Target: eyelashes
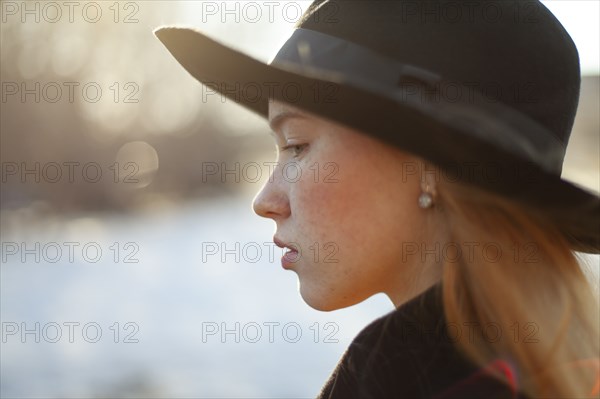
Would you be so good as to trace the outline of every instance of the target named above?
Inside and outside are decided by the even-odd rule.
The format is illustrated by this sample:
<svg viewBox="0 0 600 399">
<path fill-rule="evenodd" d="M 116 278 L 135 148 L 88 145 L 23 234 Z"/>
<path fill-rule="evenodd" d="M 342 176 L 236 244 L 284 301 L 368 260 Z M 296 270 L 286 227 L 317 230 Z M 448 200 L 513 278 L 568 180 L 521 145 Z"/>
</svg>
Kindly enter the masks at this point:
<svg viewBox="0 0 600 399">
<path fill-rule="evenodd" d="M 269 131 L 269 134 L 272 136 L 276 143 L 275 150 L 277 156 L 282 153 L 291 152 L 293 158 L 299 157 L 305 150 L 309 145 L 308 143 L 296 144 L 290 144 L 279 147 L 277 144 L 279 137 L 277 133 L 273 131 Z M 289 143 L 291 141 L 300 141 L 297 139 L 291 138 L 285 139 L 284 137 L 284 141 Z"/>
<path fill-rule="evenodd" d="M 289 145 L 282 147 L 282 152 L 286 151 L 291 150 L 292 153 L 294 158 L 298 157 L 300 155 L 304 152 L 304 149 L 309 145 L 307 144 L 292 144 L 294 145 Z"/>
</svg>

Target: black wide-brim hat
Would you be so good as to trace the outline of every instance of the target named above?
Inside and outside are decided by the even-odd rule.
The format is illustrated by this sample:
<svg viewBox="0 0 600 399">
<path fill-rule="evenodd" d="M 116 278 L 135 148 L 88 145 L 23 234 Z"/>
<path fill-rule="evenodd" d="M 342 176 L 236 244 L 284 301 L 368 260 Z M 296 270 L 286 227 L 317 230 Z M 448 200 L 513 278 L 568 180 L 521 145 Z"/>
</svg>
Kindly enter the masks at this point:
<svg viewBox="0 0 600 399">
<path fill-rule="evenodd" d="M 279 100 L 358 130 L 419 156 L 439 166 L 450 177 L 521 202 L 557 225 L 578 251 L 600 254 L 600 199 L 598 195 L 561 178 L 562 164 L 578 104 L 580 85 L 579 59 L 575 45 L 558 20 L 538 1 L 509 2 L 505 1 L 456 2 L 452 1 L 330 1 L 315 1 L 305 13 L 291 36 L 270 63 L 264 63 L 220 43 L 192 28 L 162 27 L 154 33 L 188 72 L 211 89 L 266 118 L 270 100 Z"/>
</svg>

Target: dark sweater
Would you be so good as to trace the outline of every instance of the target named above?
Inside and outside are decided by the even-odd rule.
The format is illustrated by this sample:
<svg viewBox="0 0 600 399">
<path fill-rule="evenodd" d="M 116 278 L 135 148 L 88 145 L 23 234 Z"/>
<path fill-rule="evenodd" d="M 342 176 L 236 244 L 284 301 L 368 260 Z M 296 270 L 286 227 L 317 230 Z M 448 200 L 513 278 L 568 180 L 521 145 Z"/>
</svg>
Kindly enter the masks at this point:
<svg viewBox="0 0 600 399">
<path fill-rule="evenodd" d="M 388 314 L 374 321 L 360 332 L 343 355 L 329 379 L 319 394 L 318 399 L 339 399 L 359 398 L 364 399 L 405 398 L 414 399 L 418 398 L 453 399 L 482 398 L 487 399 L 506 398 L 525 399 L 525 395 L 502 383 L 490 375 L 485 368 L 478 367 L 463 356 L 457 349 L 446 327 L 441 294 L 441 285 L 437 284 Z M 505 371 L 509 374 L 513 372 L 506 362 L 499 360 L 489 365 Z"/>
</svg>

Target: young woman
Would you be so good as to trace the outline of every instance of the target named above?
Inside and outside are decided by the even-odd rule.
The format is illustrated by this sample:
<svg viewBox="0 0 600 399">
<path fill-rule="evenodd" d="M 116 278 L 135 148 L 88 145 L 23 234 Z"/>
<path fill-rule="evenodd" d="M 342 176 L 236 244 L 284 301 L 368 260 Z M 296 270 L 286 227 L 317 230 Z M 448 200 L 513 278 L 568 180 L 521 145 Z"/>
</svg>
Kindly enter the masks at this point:
<svg viewBox="0 0 600 399">
<path fill-rule="evenodd" d="M 314 309 L 333 310 L 353 305 L 381 291 L 390 297 L 397 309 L 369 325 L 352 342 L 320 393 L 321 398 L 476 398 L 538 397 L 567 398 L 600 397 L 600 336 L 597 300 L 575 251 L 600 253 L 600 198 L 560 178 L 562 163 L 578 102 L 580 78 L 577 50 L 567 33 L 553 15 L 538 1 L 519 2 L 387 1 L 330 1 L 315 1 L 296 26 L 296 30 L 268 65 L 228 48 L 191 29 L 161 28 L 155 34 L 196 79 L 269 119 L 278 149 L 278 166 L 253 203 L 256 214 L 276 221 L 275 244 L 288 250 L 283 265 L 297 273 L 302 297 Z M 293 180 L 285 173 L 292 164 L 297 173 Z"/>
</svg>

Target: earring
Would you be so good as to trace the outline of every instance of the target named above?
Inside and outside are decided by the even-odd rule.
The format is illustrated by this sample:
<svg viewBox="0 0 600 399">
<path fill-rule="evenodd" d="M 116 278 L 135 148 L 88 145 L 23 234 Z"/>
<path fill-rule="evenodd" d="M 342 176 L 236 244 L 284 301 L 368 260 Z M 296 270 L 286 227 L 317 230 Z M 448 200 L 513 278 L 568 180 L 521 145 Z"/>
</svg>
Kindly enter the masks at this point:
<svg viewBox="0 0 600 399">
<path fill-rule="evenodd" d="M 433 198 L 431 194 L 427 192 L 422 192 L 418 199 L 418 206 L 424 209 L 431 207 L 433 204 Z"/>
<path fill-rule="evenodd" d="M 434 204 L 434 199 L 435 191 L 428 183 L 423 181 L 421 184 L 422 192 L 418 199 L 418 204 L 420 208 L 425 209 L 432 207 Z"/>
</svg>

